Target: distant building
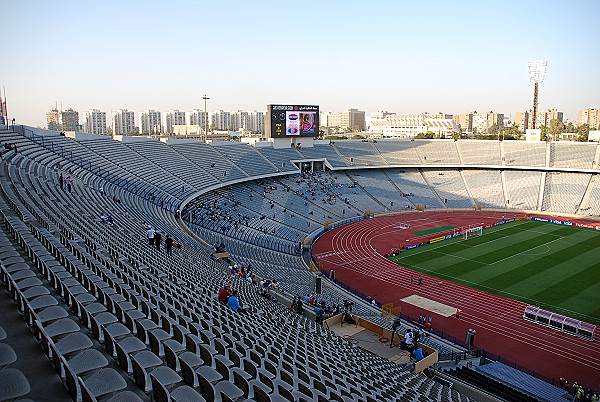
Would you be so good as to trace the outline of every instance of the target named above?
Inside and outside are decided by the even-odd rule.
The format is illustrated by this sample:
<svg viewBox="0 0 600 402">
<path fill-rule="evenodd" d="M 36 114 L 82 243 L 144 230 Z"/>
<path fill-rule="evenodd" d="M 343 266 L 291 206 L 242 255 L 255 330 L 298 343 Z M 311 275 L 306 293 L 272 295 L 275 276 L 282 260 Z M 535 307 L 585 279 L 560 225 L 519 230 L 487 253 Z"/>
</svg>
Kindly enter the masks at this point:
<svg viewBox="0 0 600 402">
<path fill-rule="evenodd" d="M 188 125 L 174 125 L 172 134 L 177 137 L 192 138 L 200 138 L 203 133 L 203 129 L 201 129 L 199 125 L 193 124 Z"/>
<path fill-rule="evenodd" d="M 264 134 L 264 112 L 258 111 L 252 111 L 248 113 L 248 117 L 247 126 L 243 128 L 252 132 L 257 133 Z"/>
<path fill-rule="evenodd" d="M 460 126 L 461 131 L 466 132 L 472 132 L 473 130 L 473 113 L 464 113 L 453 116 L 453 121 Z"/>
<path fill-rule="evenodd" d="M 382 132 L 383 137 L 404 138 L 413 138 L 419 134 L 431 132 L 438 138 L 451 138 L 453 134 L 459 131 L 459 125 L 451 118 L 437 118 L 425 113 L 419 114 L 372 114 L 371 117 L 370 131 L 375 132 Z"/>
<path fill-rule="evenodd" d="M 48 130 L 60 131 L 61 129 L 61 117 L 60 112 L 58 109 L 54 108 L 46 114 L 47 118 L 47 126 Z"/>
<path fill-rule="evenodd" d="M 586 108 L 588 109 L 583 109 L 578 112 L 577 119 L 577 124 L 580 125 L 586 124 L 589 125 L 590 129 L 600 129 L 600 109 L 594 108 Z"/>
<path fill-rule="evenodd" d="M 537 123 L 536 127 L 544 126 L 548 127 L 552 120 L 556 120 L 560 123 L 564 122 L 563 121 L 563 113 L 554 108 L 555 109 L 549 109 L 546 111 L 538 112 Z"/>
<path fill-rule="evenodd" d="M 529 119 L 530 121 L 529 112 L 527 111 L 525 112 L 516 112 L 515 117 L 514 123 L 517 125 L 520 131 L 525 132 L 529 127 Z"/>
<path fill-rule="evenodd" d="M 211 130 L 229 131 L 231 124 L 231 113 L 227 111 L 220 110 L 210 113 L 210 126 Z"/>
<path fill-rule="evenodd" d="M 331 128 L 336 127 L 343 131 L 361 132 L 366 130 L 365 112 L 357 109 L 351 109 L 341 112 L 331 112 L 322 114 L 320 124 L 323 127 L 327 127 Z"/>
<path fill-rule="evenodd" d="M 472 129 L 466 131 L 478 132 L 476 133 L 484 134 L 488 132 L 490 128 L 495 127 L 502 127 L 504 119 L 504 114 L 496 113 L 492 111 L 485 113 L 479 113 L 475 111 L 471 113 L 470 112 L 471 126 Z"/>
<path fill-rule="evenodd" d="M 177 110 L 172 110 L 167 113 L 166 118 L 166 133 L 171 134 L 173 133 L 173 125 L 186 125 L 186 119 L 185 112 Z"/>
<path fill-rule="evenodd" d="M 85 129 L 86 133 L 100 135 L 108 135 L 107 127 L 106 112 L 103 112 L 97 109 L 93 109 L 85 113 L 86 114 Z"/>
<path fill-rule="evenodd" d="M 239 110 L 238 111 L 230 112 L 230 119 L 229 130 L 234 131 L 238 131 L 243 128 L 247 127 L 248 123 L 249 116 L 248 112 Z"/>
<path fill-rule="evenodd" d="M 190 125 L 195 125 L 199 126 L 202 130 L 205 130 L 208 126 L 208 112 L 205 113 L 203 110 L 198 109 L 194 109 L 190 115 L 189 121 Z"/>
<path fill-rule="evenodd" d="M 67 131 L 77 132 L 80 130 L 79 119 L 79 113 L 71 108 L 68 109 L 61 112 L 61 131 Z"/>
<path fill-rule="evenodd" d="M 134 112 L 126 109 L 122 109 L 118 111 L 113 113 L 112 132 L 113 135 L 130 135 L 137 134 L 137 129 L 135 123 L 135 119 Z"/>
<path fill-rule="evenodd" d="M 153 110 L 147 110 L 142 113 L 141 118 L 141 133 L 145 135 L 156 135 L 162 133 L 162 127 L 161 112 Z"/>
</svg>

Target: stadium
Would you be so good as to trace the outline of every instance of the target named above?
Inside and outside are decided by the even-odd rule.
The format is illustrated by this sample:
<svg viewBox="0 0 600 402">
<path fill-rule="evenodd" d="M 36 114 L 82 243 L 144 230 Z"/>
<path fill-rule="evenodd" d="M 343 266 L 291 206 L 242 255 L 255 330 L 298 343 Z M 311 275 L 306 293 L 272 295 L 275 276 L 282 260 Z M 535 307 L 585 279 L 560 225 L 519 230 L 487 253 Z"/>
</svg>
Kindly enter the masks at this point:
<svg viewBox="0 0 600 402">
<path fill-rule="evenodd" d="M 3 368 L 0 400 L 54 396 L 53 400 L 164 401 L 368 401 L 571 400 L 559 382 L 564 379 L 597 389 L 600 376 L 600 344 L 594 331 L 600 319 L 600 177 L 600 147 L 595 143 L 453 140 L 309 141 L 305 138 L 283 139 L 287 145 L 238 143 L 132 137 L 118 141 L 106 136 L 77 135 L 70 138 L 58 132 L 13 124 L 0 131 L 2 144 L 1 191 L 2 215 L 0 356 Z M 402 337 L 409 329 L 423 334 L 419 343 L 427 356 L 415 359 L 394 342 L 394 335 Z M 227 284 L 235 289 L 245 311 L 234 311 L 216 298 Z M 166 252 L 149 245 L 157 232 L 169 240 Z M 285 132 L 294 134 L 314 128 L 309 124 Z M 312 313 L 316 303 L 329 314 Z"/>
</svg>

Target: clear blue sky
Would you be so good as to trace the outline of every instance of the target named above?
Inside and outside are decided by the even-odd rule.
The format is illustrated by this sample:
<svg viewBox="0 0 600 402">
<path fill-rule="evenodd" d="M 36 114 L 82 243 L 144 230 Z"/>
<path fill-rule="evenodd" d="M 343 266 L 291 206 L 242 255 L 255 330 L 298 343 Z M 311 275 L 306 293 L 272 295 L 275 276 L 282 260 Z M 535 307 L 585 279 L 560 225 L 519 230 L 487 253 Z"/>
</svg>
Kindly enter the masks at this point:
<svg viewBox="0 0 600 402">
<path fill-rule="evenodd" d="M 267 103 L 317 103 L 323 111 L 356 107 L 371 112 L 379 109 L 400 112 L 444 111 L 449 114 L 484 109 L 512 114 L 530 106 L 531 90 L 527 74 L 527 60 L 540 58 L 549 59 L 549 71 L 541 89 L 540 107 L 559 107 L 571 119 L 580 107 L 600 107 L 599 45 L 600 33 L 600 1 L 377 1 L 331 0 L 292 2 L 284 1 L 46 1 L 0 0 L 2 49 L 0 84 L 6 85 L 10 114 L 26 124 L 45 125 L 45 114 L 58 100 L 81 111 L 96 107 L 108 112 L 124 107 L 138 112 L 146 108 L 188 110 L 200 106 L 202 93 L 210 95 L 209 109 L 263 109 Z"/>
</svg>

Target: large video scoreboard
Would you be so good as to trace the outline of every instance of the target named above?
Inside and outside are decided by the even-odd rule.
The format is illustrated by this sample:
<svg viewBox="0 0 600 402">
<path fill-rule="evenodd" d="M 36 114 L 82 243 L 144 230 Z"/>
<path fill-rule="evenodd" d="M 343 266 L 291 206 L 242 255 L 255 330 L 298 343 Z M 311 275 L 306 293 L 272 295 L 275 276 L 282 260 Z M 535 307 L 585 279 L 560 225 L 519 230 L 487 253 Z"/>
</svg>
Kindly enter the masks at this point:
<svg viewBox="0 0 600 402">
<path fill-rule="evenodd" d="M 307 137 L 316 137 L 319 133 L 319 106 L 311 105 L 268 105 L 267 110 L 267 136 L 274 138 Z"/>
</svg>

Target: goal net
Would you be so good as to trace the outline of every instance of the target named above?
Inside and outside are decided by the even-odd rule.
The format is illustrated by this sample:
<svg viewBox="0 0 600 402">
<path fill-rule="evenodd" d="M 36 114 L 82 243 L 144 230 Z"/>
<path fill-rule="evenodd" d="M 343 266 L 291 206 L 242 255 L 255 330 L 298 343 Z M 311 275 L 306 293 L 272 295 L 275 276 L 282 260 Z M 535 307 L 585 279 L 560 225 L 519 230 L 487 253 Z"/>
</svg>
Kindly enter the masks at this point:
<svg viewBox="0 0 600 402">
<path fill-rule="evenodd" d="M 464 240 L 468 240 L 469 238 L 478 237 L 482 236 L 483 227 L 481 226 L 473 226 L 475 227 L 470 227 L 464 228 L 463 233 L 462 231 L 463 238 Z"/>
</svg>

